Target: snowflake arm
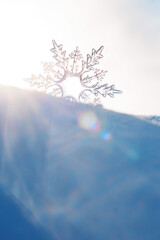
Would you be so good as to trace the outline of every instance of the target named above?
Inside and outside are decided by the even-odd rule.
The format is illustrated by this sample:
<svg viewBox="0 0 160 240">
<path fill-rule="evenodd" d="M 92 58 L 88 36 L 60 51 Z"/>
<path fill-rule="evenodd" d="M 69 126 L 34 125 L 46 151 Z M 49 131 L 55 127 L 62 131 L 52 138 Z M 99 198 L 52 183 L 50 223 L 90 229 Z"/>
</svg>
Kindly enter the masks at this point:
<svg viewBox="0 0 160 240">
<path fill-rule="evenodd" d="M 86 68 L 90 70 L 91 69 L 96 65 L 99 64 L 98 60 L 102 58 L 103 58 L 102 52 L 104 48 L 102 45 L 98 50 L 92 49 L 92 53 L 90 56 L 89 54 L 87 55 Z"/>
<path fill-rule="evenodd" d="M 57 65 L 66 69 L 68 65 L 68 60 L 70 59 L 66 58 L 66 51 L 61 50 L 63 49 L 63 45 L 62 44 L 60 45 L 57 44 L 55 40 L 52 41 L 53 45 L 53 49 L 52 47 L 51 52 L 55 53 L 54 54 L 53 57 L 56 61 L 57 59 Z"/>
<path fill-rule="evenodd" d="M 114 96 L 114 94 L 120 94 L 123 92 L 120 90 L 115 89 L 115 85 L 114 84 L 110 86 L 107 85 L 109 84 L 105 84 L 103 85 L 102 85 L 98 87 L 97 87 L 93 90 L 93 94 L 96 96 L 100 95 L 99 94 L 103 96 L 103 97 L 107 97 L 105 96 L 108 95 L 113 98 Z"/>
</svg>

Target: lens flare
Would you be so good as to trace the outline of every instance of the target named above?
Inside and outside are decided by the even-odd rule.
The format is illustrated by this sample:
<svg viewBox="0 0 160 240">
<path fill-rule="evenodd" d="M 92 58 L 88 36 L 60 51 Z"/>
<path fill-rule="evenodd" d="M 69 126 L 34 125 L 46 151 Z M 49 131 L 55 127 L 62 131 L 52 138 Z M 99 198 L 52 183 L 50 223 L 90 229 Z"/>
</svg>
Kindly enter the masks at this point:
<svg viewBox="0 0 160 240">
<path fill-rule="evenodd" d="M 100 130 L 101 124 L 98 118 L 94 112 L 90 110 L 84 112 L 79 116 L 78 120 L 79 126 L 82 128 L 92 132 L 96 132 Z"/>
<path fill-rule="evenodd" d="M 112 136 L 110 132 L 106 131 L 102 133 L 102 138 L 107 141 L 110 141 L 112 138 Z"/>
</svg>

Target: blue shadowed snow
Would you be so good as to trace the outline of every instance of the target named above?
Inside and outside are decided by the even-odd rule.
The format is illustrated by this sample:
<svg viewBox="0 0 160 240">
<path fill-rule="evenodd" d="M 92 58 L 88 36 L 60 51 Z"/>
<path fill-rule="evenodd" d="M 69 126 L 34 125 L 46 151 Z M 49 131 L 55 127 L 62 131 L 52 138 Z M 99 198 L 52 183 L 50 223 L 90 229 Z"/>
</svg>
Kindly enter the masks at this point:
<svg viewBox="0 0 160 240">
<path fill-rule="evenodd" d="M 141 240 L 160 240 L 160 187 L 160 127 L 132 116 L 108 111 L 98 107 L 93 107 L 70 102 L 63 99 L 58 99 L 40 94 L 7 87 L 0 87 L 0 183 L 7 193 L 15 199 L 21 210 L 22 214 L 33 224 L 43 228 L 52 236 L 48 239 L 63 240 Z M 0 215 L 1 222 L 4 215 Z M 36 239 L 34 236 L 27 239 Z M 10 224 L 8 221 L 8 229 Z"/>
</svg>

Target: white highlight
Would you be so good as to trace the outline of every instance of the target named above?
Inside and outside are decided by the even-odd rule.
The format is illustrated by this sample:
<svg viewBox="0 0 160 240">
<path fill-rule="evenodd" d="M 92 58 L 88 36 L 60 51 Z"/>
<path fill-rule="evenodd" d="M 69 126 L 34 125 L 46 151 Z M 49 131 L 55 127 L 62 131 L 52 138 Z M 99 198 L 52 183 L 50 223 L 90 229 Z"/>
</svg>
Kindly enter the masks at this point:
<svg viewBox="0 0 160 240">
<path fill-rule="evenodd" d="M 51 56 L 48 49 L 52 47 L 52 39 L 56 39 L 59 42 L 63 42 L 68 53 L 75 47 L 79 46 L 83 54 L 93 47 L 97 48 L 101 45 L 105 46 L 104 53 L 105 59 L 103 69 L 107 69 L 108 71 L 106 80 L 109 84 L 113 82 L 123 90 L 123 94 L 114 99 L 114 100 L 107 98 L 104 104 L 106 108 L 126 113 L 141 114 L 155 114 L 160 115 L 160 96 L 159 92 L 160 88 L 160 44 L 160 5 L 159 1 L 140 0 L 116 0 L 112 1 L 106 0 L 81 1 L 65 0 L 61 1 L 55 0 L 54 1 L 48 0 L 30 1 L 19 0 L 13 1 L 8 0 L 0 2 L 0 24 L 1 34 L 0 57 L 1 74 L 0 83 L 7 84 L 23 87 L 24 83 L 22 79 L 33 73 L 40 73 L 41 69 L 40 61 L 49 61 Z"/>
</svg>

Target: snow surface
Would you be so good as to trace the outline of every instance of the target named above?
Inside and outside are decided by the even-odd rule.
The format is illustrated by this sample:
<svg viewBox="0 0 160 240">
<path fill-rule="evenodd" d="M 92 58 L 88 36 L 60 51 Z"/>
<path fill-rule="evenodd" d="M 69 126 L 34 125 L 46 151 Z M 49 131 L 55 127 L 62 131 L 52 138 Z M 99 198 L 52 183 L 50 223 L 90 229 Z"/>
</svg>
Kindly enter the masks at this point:
<svg viewBox="0 0 160 240">
<path fill-rule="evenodd" d="M 21 214 L 27 218 L 33 226 L 37 226 L 48 232 L 47 239 L 64 240 L 149 240 L 160 240 L 160 234 L 160 145 L 160 126 L 148 122 L 130 115 L 122 114 L 86 105 L 70 102 L 66 100 L 14 88 L 0 86 L 0 185 L 11 198 L 7 197 L 17 204 L 21 210 Z M 5 231 L 10 231 L 15 215 L 9 210 L 0 215 L 0 223 L 3 222 L 5 213 L 11 216 Z M 24 239 L 42 239 L 38 236 L 32 235 L 27 238 L 24 230 Z M 4 228 L 0 233 L 0 239 L 11 239 L 11 238 L 4 237 Z M 2 207 L 1 203 L 2 198 L 0 193 L 0 214 Z M 14 236 L 13 230 L 12 239 L 19 239 Z"/>
</svg>

